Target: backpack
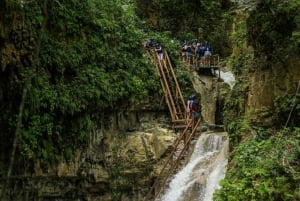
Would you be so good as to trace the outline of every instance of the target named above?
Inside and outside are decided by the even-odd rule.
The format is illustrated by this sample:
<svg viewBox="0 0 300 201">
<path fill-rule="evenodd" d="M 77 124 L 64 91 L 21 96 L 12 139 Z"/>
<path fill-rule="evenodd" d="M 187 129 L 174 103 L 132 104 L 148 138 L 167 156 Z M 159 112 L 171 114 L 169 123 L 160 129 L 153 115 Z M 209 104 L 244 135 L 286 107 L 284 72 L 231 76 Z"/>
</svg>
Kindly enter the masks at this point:
<svg viewBox="0 0 300 201">
<path fill-rule="evenodd" d="M 201 54 L 203 51 L 201 46 L 197 46 L 197 53 Z"/>
<path fill-rule="evenodd" d="M 197 110 L 196 103 L 193 101 L 191 101 L 189 106 L 190 112 L 197 112 Z"/>
</svg>

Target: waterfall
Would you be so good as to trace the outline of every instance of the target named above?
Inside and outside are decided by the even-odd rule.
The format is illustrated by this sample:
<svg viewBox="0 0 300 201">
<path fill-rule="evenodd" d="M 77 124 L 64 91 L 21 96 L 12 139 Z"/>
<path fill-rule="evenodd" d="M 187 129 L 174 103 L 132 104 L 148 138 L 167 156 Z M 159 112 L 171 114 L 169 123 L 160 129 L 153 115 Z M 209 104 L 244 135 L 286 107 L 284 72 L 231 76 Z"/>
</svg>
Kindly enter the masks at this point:
<svg viewBox="0 0 300 201">
<path fill-rule="evenodd" d="M 219 188 L 219 181 L 224 178 L 226 169 L 227 161 L 226 155 L 228 150 L 228 138 L 226 132 L 206 132 L 201 135 L 197 141 L 193 153 L 190 158 L 189 161 L 185 167 L 175 175 L 174 175 L 169 184 L 168 189 L 166 189 L 165 194 L 161 196 L 160 201 L 212 201 L 212 196 L 215 189 Z"/>
<path fill-rule="evenodd" d="M 235 79 L 234 75 L 230 72 L 226 72 L 220 71 L 220 77 L 223 81 L 224 79 L 224 82 L 228 84 L 230 86 L 231 90 L 235 84 Z"/>
</svg>

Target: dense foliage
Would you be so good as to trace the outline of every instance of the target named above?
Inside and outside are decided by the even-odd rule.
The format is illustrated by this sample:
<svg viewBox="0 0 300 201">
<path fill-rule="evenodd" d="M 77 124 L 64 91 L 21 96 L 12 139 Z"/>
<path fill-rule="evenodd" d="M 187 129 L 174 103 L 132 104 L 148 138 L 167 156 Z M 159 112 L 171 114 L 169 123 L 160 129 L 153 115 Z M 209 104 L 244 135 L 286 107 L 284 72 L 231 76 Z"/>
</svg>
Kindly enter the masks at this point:
<svg viewBox="0 0 300 201">
<path fill-rule="evenodd" d="M 222 188 L 214 195 L 214 200 L 224 200 L 228 201 L 243 200 L 267 200 L 271 201 L 284 200 L 288 200 L 295 201 L 300 199 L 300 170 L 299 158 L 300 154 L 299 127 L 300 110 L 299 91 L 300 82 L 293 84 L 293 91 L 296 90 L 293 94 L 284 93 L 273 100 L 273 111 L 269 111 L 273 121 L 273 126 L 264 127 L 253 120 L 253 110 L 247 106 L 247 100 L 249 95 L 249 88 L 250 84 L 249 74 L 259 68 L 269 70 L 277 67 L 273 64 L 281 63 L 280 67 L 284 68 L 289 57 L 297 58 L 299 50 L 299 37 L 300 25 L 299 17 L 300 1 L 267 0 L 259 2 L 255 9 L 246 14 L 238 11 L 234 23 L 234 28 L 231 39 L 235 47 L 231 56 L 228 61 L 233 71 L 238 78 L 238 82 L 233 91 L 228 92 L 225 103 L 224 122 L 226 128 L 229 133 L 231 150 L 229 158 L 228 170 L 225 178 L 221 183 Z M 263 117 L 256 117 L 260 122 L 264 121 Z"/>
<path fill-rule="evenodd" d="M 12 35 L 10 39 L 18 56 L 12 57 L 5 61 L 7 65 L 2 67 L 1 77 L 8 77 L 2 89 L 4 96 L 19 97 L 19 99 L 8 103 L 7 109 L 1 108 L 6 118 L 1 118 L 1 125 L 3 125 L 3 135 L 10 140 L 17 124 L 15 116 L 11 112 L 17 115 L 20 102 L 25 101 L 21 129 L 22 134 L 20 150 L 25 160 L 29 158 L 40 158 L 44 164 L 58 160 L 63 155 L 68 159 L 72 154 L 72 150 L 78 145 L 84 145 L 88 134 L 94 123 L 108 109 L 112 111 L 136 103 L 158 91 L 159 83 L 152 67 L 143 57 L 143 50 L 142 45 L 145 35 L 140 29 L 140 23 L 135 14 L 134 4 L 129 1 L 86 0 L 82 1 L 74 1 L 70 0 L 58 1 L 39 0 L 37 1 L 6 1 L 7 14 L 18 29 L 12 27 Z M 22 88 L 29 89 L 25 100 L 21 100 Z M 28 33 L 28 37 L 24 39 L 22 33 Z M 19 44 L 18 37 L 20 37 L 23 44 Z M 15 88 L 13 92 L 4 89 Z M 9 13 L 16 13 L 15 17 Z M 13 106 L 16 110 L 10 110 Z"/>
<path fill-rule="evenodd" d="M 245 200 L 264 200 L 269 201 L 286 200 L 295 201 L 300 199 L 300 162 L 299 164 L 300 158 L 300 129 L 297 128 L 293 129 L 282 129 L 266 140 L 261 135 L 270 136 L 270 133 L 262 129 L 257 129 L 257 134 L 254 139 L 251 139 L 244 143 L 239 144 L 235 149 L 234 154 L 227 172 L 226 179 L 221 182 L 222 188 L 214 196 L 214 200 L 219 201 L 224 200 L 228 201 Z"/>
<path fill-rule="evenodd" d="M 278 0 L 267 0 L 265 1 L 260 1 L 255 10 L 250 13 L 251 16 L 248 20 L 248 31 L 247 33 L 249 41 L 254 47 L 257 51 L 256 52 L 258 57 L 261 56 L 267 55 L 270 61 L 275 60 L 283 61 L 289 56 L 288 52 L 294 52 L 299 55 L 300 49 L 300 2 L 295 0 L 290 1 Z"/>
<path fill-rule="evenodd" d="M 39 159 L 44 167 L 62 158 L 71 159 L 74 149 L 85 145 L 88 134 L 100 117 L 115 110 L 128 107 L 160 91 L 159 82 L 152 66 L 144 59 L 142 44 L 146 38 L 151 38 L 168 48 L 173 64 L 177 64 L 181 42 L 185 39 L 197 38 L 211 42 L 214 51 L 226 56 L 232 51 L 230 41 L 236 45 L 228 62 L 236 76 L 250 72 L 255 58 L 266 58 L 270 61 L 279 61 L 283 63 L 290 53 L 298 56 L 300 47 L 300 1 L 268 0 L 260 1 L 256 8 L 249 13 L 250 17 L 243 15 L 244 11 L 227 12 L 233 1 L 225 0 L 178 1 L 160 0 L 84 0 L 80 1 L 68 0 L 53 1 L 49 0 L 24 1 L 7 0 L 0 2 L 0 45 L 1 49 L 0 94 L 1 106 L 0 128 L 2 140 L 1 153 L 10 152 L 14 134 L 18 125 L 18 113 L 23 113 L 20 129 L 21 136 L 18 146 L 18 161 L 28 170 L 31 164 L 27 159 Z M 224 124 L 230 135 L 231 151 L 228 173 L 222 183 L 222 188 L 215 196 L 215 200 L 299 200 L 300 177 L 299 122 L 300 117 L 299 93 L 283 95 L 274 100 L 274 113 L 278 118 L 278 127 L 288 127 L 276 131 L 271 128 L 263 128 L 250 122 L 251 108 L 245 112 L 250 77 L 245 76 L 239 79 L 233 91 L 229 92 L 225 103 Z M 122 161 L 112 161 L 113 194 L 114 200 L 119 200 L 121 196 L 119 190 L 134 182 L 125 179 L 122 174 Z M 182 89 L 191 88 L 189 72 L 183 70 L 176 71 Z M 229 36 L 233 15 L 248 18 L 233 21 L 233 34 Z M 0 175 L 6 174 L 3 170 L 8 170 L 0 165 Z M 192 92 L 187 90 L 183 90 L 185 98 Z M 27 95 L 22 92 L 27 88 Z M 24 108 L 18 107 L 23 102 Z M 247 49 L 249 44 L 254 48 Z M 138 19 L 136 12 L 143 21 Z M 149 31 L 152 29 L 161 33 Z"/>
<path fill-rule="evenodd" d="M 229 35 L 227 31 L 229 29 L 231 22 L 231 15 L 224 14 L 230 7 L 232 3 L 228 0 L 201 0 L 179 1 L 157 0 L 137 0 L 138 11 L 137 12 L 141 19 L 145 21 L 145 28 L 147 28 L 161 32 L 166 31 L 172 31 L 173 37 L 176 37 L 179 41 L 190 40 L 196 38 L 202 41 L 206 40 L 210 42 L 213 48 L 213 51 L 217 54 L 228 55 L 230 51 L 230 46 L 227 39 Z"/>
<path fill-rule="evenodd" d="M 300 82 L 299 80 L 298 91 L 294 94 L 286 94 L 282 96 L 277 97 L 275 101 L 275 113 L 277 116 L 278 121 L 277 126 L 284 127 L 282 126 L 288 127 L 286 126 L 290 127 L 299 126 L 300 124 Z"/>
</svg>

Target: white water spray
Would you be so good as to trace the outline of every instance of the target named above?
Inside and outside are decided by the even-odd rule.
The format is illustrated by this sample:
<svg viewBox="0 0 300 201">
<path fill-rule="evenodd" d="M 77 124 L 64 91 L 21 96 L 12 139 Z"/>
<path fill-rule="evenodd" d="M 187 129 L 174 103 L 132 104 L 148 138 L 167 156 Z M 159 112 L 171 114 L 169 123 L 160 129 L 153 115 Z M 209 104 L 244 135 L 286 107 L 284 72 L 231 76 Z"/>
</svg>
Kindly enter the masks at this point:
<svg viewBox="0 0 300 201">
<path fill-rule="evenodd" d="M 220 71 L 220 78 L 226 83 L 230 86 L 231 90 L 234 86 L 236 81 L 234 75 L 230 72 L 226 72 Z"/>
<path fill-rule="evenodd" d="M 219 188 L 219 181 L 223 178 L 225 174 L 227 161 L 226 156 L 228 149 L 228 143 L 227 134 L 224 132 L 220 133 L 203 133 L 199 138 L 195 146 L 194 151 L 190 159 L 188 164 L 179 172 L 174 176 L 169 185 L 169 187 L 159 201 L 212 201 L 212 196 L 215 189 Z"/>
</svg>

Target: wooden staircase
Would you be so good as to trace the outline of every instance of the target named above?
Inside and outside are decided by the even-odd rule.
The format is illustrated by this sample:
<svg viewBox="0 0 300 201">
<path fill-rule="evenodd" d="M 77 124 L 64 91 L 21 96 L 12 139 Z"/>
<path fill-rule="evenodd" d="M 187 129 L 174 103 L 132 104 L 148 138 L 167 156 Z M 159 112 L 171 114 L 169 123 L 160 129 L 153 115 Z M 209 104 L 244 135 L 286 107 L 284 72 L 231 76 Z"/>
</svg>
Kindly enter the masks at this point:
<svg viewBox="0 0 300 201">
<path fill-rule="evenodd" d="M 157 54 L 153 51 L 148 49 L 147 54 L 148 58 L 150 59 L 159 73 L 161 78 L 160 80 L 161 84 L 164 94 L 164 98 L 166 102 L 170 112 L 172 124 L 173 128 L 185 128 L 186 124 L 187 124 L 186 113 L 186 106 L 185 101 L 182 95 L 180 87 L 177 81 L 177 79 L 171 63 L 168 54 L 166 50 L 163 51 L 164 55 L 164 59 L 160 61 L 161 60 L 158 60 Z"/>
<path fill-rule="evenodd" d="M 144 201 L 156 200 L 164 189 L 168 180 L 169 176 L 175 171 L 183 155 L 188 148 L 191 141 L 197 132 L 197 129 L 201 122 L 200 117 L 195 123 L 194 119 L 189 118 L 186 112 L 186 105 L 184 100 L 171 63 L 168 54 L 166 50 L 163 51 L 164 55 L 164 60 L 159 60 L 156 52 L 152 50 L 148 50 L 146 54 L 153 64 L 159 73 L 161 85 L 163 89 L 164 94 L 164 98 L 168 106 L 171 115 L 172 127 L 177 130 L 182 129 L 181 133 L 176 140 L 173 145 L 173 149 L 169 157 L 160 171 L 160 173 L 152 186 L 149 190 L 147 194 L 144 198 Z"/>
</svg>

